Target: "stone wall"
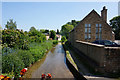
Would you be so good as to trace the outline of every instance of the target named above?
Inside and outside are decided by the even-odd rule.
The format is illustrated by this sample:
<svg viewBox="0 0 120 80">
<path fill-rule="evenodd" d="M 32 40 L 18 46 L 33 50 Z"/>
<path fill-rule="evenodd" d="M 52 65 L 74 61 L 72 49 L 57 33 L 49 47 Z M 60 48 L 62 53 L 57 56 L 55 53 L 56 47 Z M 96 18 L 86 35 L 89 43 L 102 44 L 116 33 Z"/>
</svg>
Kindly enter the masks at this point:
<svg viewBox="0 0 120 80">
<path fill-rule="evenodd" d="M 104 54 L 105 60 L 104 61 L 105 71 L 108 72 L 114 72 L 114 73 L 118 71 L 119 69 L 120 71 L 120 47 L 106 47 L 104 48 L 105 50 Z"/>
<path fill-rule="evenodd" d="M 98 69 L 100 72 L 112 72 L 110 73 L 118 72 L 119 69 L 120 71 L 120 47 L 106 47 L 103 45 L 97 45 L 92 43 L 80 41 L 76 41 L 75 45 L 73 46 L 76 48 L 81 52 L 91 59 L 92 60 L 94 60 L 97 64 L 99 66 Z"/>
</svg>

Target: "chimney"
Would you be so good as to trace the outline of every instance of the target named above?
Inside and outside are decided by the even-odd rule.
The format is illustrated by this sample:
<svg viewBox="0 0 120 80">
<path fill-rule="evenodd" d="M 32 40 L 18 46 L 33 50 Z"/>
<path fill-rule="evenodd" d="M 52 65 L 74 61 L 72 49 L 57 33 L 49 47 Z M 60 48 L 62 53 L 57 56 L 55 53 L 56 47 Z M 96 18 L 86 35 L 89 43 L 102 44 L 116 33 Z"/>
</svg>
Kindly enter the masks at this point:
<svg viewBox="0 0 120 80">
<path fill-rule="evenodd" d="M 101 16 L 106 23 L 107 21 L 107 11 L 106 6 L 104 6 L 102 11 L 101 12 Z"/>
</svg>

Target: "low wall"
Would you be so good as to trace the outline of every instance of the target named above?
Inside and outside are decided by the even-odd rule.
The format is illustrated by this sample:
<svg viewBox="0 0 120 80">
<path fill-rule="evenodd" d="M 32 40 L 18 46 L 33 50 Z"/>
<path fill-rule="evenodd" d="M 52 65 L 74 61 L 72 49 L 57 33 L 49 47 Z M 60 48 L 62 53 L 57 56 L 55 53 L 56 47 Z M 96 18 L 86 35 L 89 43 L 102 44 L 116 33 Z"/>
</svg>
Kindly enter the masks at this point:
<svg viewBox="0 0 120 80">
<path fill-rule="evenodd" d="M 87 80 L 83 75 L 79 73 L 71 62 L 66 56 L 66 49 L 64 44 L 63 47 L 65 51 L 66 63 L 67 66 L 73 75 L 75 79 L 76 80 Z"/>
<path fill-rule="evenodd" d="M 120 47 L 106 47 L 103 45 L 99 45 L 87 42 L 80 41 L 76 41 L 76 42 L 73 46 L 76 48 L 85 55 L 95 62 L 96 62 L 96 63 L 99 67 L 100 71 L 109 72 L 118 72 L 116 71 L 120 70 Z"/>
<path fill-rule="evenodd" d="M 115 72 L 113 73 L 120 71 L 120 47 L 107 47 L 103 48 L 105 49 L 104 55 L 105 53 L 105 59 L 104 63 L 105 69 L 107 72 Z"/>
</svg>

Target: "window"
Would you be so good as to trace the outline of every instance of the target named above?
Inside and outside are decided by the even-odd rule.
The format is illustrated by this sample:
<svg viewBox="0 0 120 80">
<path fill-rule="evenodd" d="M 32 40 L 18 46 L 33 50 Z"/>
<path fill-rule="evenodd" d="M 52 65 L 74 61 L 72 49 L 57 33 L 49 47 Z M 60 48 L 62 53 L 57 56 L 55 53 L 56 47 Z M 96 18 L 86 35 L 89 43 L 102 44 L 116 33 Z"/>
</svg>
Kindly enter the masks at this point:
<svg viewBox="0 0 120 80">
<path fill-rule="evenodd" d="M 91 33 L 91 29 L 90 27 L 88 32 Z"/>
<path fill-rule="evenodd" d="M 98 34 L 96 34 L 96 39 L 98 39 Z"/>
<path fill-rule="evenodd" d="M 101 23 L 100 25 L 99 23 L 99 27 L 102 27 Z"/>
<path fill-rule="evenodd" d="M 98 27 L 96 27 L 96 33 L 98 33 Z"/>
<path fill-rule="evenodd" d="M 102 33 L 102 25 L 100 24 L 96 24 L 96 39 L 99 39 L 97 38 L 102 39 L 102 35 L 101 37 Z"/>
<path fill-rule="evenodd" d="M 88 32 L 91 33 L 91 24 L 87 25 L 90 26 L 88 28 Z"/>
<path fill-rule="evenodd" d="M 91 34 L 90 35 L 89 33 L 88 38 L 91 39 Z"/>
<path fill-rule="evenodd" d="M 100 26 L 99 28 L 99 33 L 101 33 L 102 32 L 102 28 Z"/>
<path fill-rule="evenodd" d="M 87 34 L 85 34 L 85 39 L 87 39 Z"/>
<path fill-rule="evenodd" d="M 85 24 L 85 28 L 87 28 L 87 24 Z"/>
<path fill-rule="evenodd" d="M 87 28 L 85 28 L 85 33 L 87 33 Z"/>
<path fill-rule="evenodd" d="M 102 26 L 103 25 L 99 24 L 99 38 L 101 41 L 102 37 Z"/>
<path fill-rule="evenodd" d="M 98 24 L 96 24 L 96 27 L 98 27 Z"/>
<path fill-rule="evenodd" d="M 89 28 L 91 27 L 91 24 L 88 24 Z"/>
<path fill-rule="evenodd" d="M 91 24 L 85 24 L 85 39 L 91 39 L 91 33 L 90 35 L 91 31 Z"/>
<path fill-rule="evenodd" d="M 101 34 L 99 34 L 99 38 L 101 41 Z"/>
</svg>

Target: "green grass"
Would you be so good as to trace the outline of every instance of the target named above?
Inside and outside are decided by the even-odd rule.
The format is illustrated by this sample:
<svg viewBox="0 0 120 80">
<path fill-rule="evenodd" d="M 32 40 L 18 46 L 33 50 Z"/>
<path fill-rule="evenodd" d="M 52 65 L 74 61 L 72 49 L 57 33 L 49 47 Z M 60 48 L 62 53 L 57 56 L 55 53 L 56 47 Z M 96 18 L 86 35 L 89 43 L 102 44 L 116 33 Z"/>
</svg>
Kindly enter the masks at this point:
<svg viewBox="0 0 120 80">
<path fill-rule="evenodd" d="M 77 66 L 72 57 L 71 56 L 69 51 L 66 51 L 66 56 L 74 66 L 77 70 L 78 70 Z"/>
</svg>

